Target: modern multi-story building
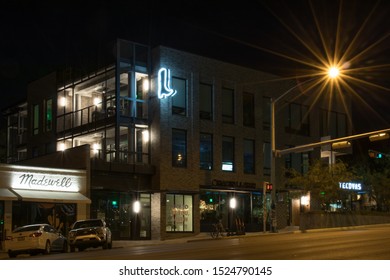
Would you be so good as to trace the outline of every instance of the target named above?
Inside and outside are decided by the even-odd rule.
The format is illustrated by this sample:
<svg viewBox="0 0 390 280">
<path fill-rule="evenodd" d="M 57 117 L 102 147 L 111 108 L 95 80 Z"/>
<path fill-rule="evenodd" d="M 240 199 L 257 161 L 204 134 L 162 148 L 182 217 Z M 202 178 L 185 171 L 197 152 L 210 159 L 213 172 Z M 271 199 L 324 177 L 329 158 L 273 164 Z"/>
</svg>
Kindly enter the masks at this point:
<svg viewBox="0 0 390 280">
<path fill-rule="evenodd" d="M 104 218 L 112 228 L 114 239 L 166 239 L 196 234 L 210 229 L 210 224 L 220 218 L 226 227 L 234 230 L 238 219 L 244 222 L 247 231 L 262 231 L 270 208 L 270 193 L 263 193 L 264 182 L 270 181 L 270 101 L 295 86 L 290 97 L 278 104 L 276 115 L 276 131 L 277 145 L 280 149 L 319 141 L 322 136 L 340 137 L 348 134 L 347 118 L 344 105 L 336 102 L 331 106 L 325 101 L 313 102 L 312 92 L 308 95 L 293 81 L 287 81 L 259 70 L 212 59 L 161 46 L 155 48 L 123 40 L 117 40 L 115 60 L 106 67 L 86 74 L 78 74 L 69 69 L 50 74 L 30 84 L 26 102 L 10 107 L 4 112 L 8 119 L 7 157 L 9 165 L 1 167 L 0 171 L 17 172 L 20 165 L 24 166 L 24 172 L 38 179 L 55 179 L 52 174 L 67 178 L 79 169 L 83 172 L 78 175 L 83 186 L 61 197 L 61 186 L 54 191 L 40 188 L 28 193 L 19 185 L 14 189 L 7 184 L 0 186 L 0 201 L 5 229 L 9 230 L 17 224 L 47 220 L 66 231 L 73 220 L 89 217 Z M 288 189 L 277 187 L 278 227 L 299 223 L 299 200 L 290 200 Z M 277 186 L 283 185 L 283 167 L 293 167 L 304 172 L 311 158 L 321 158 L 321 151 L 313 150 L 287 156 L 276 161 Z"/>
</svg>

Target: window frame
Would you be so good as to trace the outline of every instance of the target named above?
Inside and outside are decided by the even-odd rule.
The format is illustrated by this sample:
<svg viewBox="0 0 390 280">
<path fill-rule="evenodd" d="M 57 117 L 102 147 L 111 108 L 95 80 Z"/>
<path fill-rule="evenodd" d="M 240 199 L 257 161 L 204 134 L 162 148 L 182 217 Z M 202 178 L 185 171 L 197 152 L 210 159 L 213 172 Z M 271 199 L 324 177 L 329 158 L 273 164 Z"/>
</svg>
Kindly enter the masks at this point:
<svg viewBox="0 0 390 280">
<path fill-rule="evenodd" d="M 200 133 L 200 142 L 199 147 L 200 159 L 200 169 L 203 170 L 213 170 L 213 135 L 209 133 Z M 209 141 L 206 142 L 209 143 L 210 151 L 209 151 L 206 153 L 202 153 L 202 135 L 206 137 L 207 136 Z M 202 159 L 202 154 L 203 154 L 207 155 L 204 157 L 209 157 L 209 161 L 203 160 Z"/>
<path fill-rule="evenodd" d="M 171 98 L 172 102 L 171 108 L 172 114 L 173 115 L 179 115 L 186 116 L 187 114 L 188 88 L 187 89 L 188 85 L 187 79 L 181 78 L 174 76 L 176 77 L 172 77 L 172 88 L 176 90 L 178 92 Z M 181 81 L 184 82 L 184 96 L 181 96 L 183 94 L 178 87 L 177 81 Z M 175 103 L 179 100 L 178 98 L 180 97 L 180 104 L 184 107 L 177 106 L 179 103 Z"/>
<path fill-rule="evenodd" d="M 221 170 L 225 172 L 235 172 L 235 138 L 231 136 L 222 136 L 222 150 L 221 148 L 222 155 Z M 227 143 L 230 143 L 231 149 L 231 151 L 226 150 L 227 147 L 228 149 Z M 228 167 L 227 163 L 228 163 L 231 162 L 231 168 L 229 171 Z M 226 141 L 226 140 L 230 140 L 231 141 Z"/>
<path fill-rule="evenodd" d="M 177 193 L 166 193 L 166 219 L 165 221 L 166 227 L 165 229 L 167 233 L 177 233 L 194 232 L 194 197 L 193 195 Z M 168 200 L 173 198 L 173 207 L 169 209 Z M 191 200 L 191 206 L 186 207 L 186 198 Z M 180 216 L 182 216 L 182 222 L 176 222 Z M 181 224 L 183 230 L 178 230 L 178 224 Z M 189 230 L 184 230 L 187 225 L 191 226 Z M 172 218 L 172 224 L 169 224 L 169 219 Z M 170 226 L 172 230 L 168 230 L 168 226 Z M 170 214 L 169 210 L 175 213 Z M 186 218 L 187 214 L 189 216 L 187 221 Z M 178 215 L 181 211 L 182 215 Z M 177 201 L 181 199 L 183 201 Z M 181 208 L 177 207 L 181 205 Z M 175 212 L 178 211 L 178 213 Z"/>
<path fill-rule="evenodd" d="M 188 146 L 187 139 L 187 132 L 186 130 L 173 128 L 172 131 L 172 167 L 185 168 L 187 167 L 187 150 Z M 182 139 L 184 143 L 184 149 L 175 149 L 175 146 L 180 146 L 180 142 L 175 144 L 175 138 L 180 135 L 181 132 L 183 137 L 184 134 L 184 139 Z M 180 154 L 180 151 L 183 151 L 183 154 Z M 177 162 L 182 162 L 182 165 Z M 175 162 L 175 158 L 177 159 Z M 180 159 L 181 156 L 182 160 Z M 178 153 L 175 152 L 178 151 Z M 174 136 L 177 135 L 176 137 Z"/>
<path fill-rule="evenodd" d="M 213 115 L 213 109 L 214 105 L 213 98 L 214 94 L 213 90 L 213 86 L 212 84 L 204 83 L 201 82 L 199 85 L 199 118 L 203 120 L 213 120 L 214 116 Z M 202 90 L 202 87 L 206 87 L 206 86 L 211 90 L 206 92 Z M 205 108 L 205 107 L 209 107 L 209 111 L 207 111 L 201 110 Z M 206 104 L 206 100 L 210 102 L 210 104 Z M 205 105 L 206 105 L 208 106 L 204 106 Z"/>
</svg>

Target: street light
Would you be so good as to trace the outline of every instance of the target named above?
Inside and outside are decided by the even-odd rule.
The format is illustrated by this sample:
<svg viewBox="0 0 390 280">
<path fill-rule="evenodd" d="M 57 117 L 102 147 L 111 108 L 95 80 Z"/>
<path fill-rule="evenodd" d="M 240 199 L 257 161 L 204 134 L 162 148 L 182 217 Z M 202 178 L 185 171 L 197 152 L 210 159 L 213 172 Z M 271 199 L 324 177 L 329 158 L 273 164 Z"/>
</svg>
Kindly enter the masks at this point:
<svg viewBox="0 0 390 280">
<path fill-rule="evenodd" d="M 286 97 L 290 92 L 294 90 L 298 87 L 308 83 L 314 80 L 319 78 L 316 76 L 307 80 L 300 84 L 298 84 L 288 90 L 275 99 L 271 98 L 271 140 L 271 167 L 270 182 L 273 186 L 271 194 L 271 205 L 273 205 L 275 212 L 275 221 L 270 221 L 274 224 L 273 230 L 277 230 L 277 217 L 276 196 L 276 192 L 277 188 L 276 181 L 276 169 L 275 171 L 276 163 L 276 157 L 277 155 L 275 133 L 276 135 L 275 122 L 275 106 L 278 102 Z M 330 80 L 334 80 L 338 78 L 340 74 L 340 69 L 336 66 L 330 66 L 326 74 Z"/>
<path fill-rule="evenodd" d="M 340 73 L 340 71 L 338 67 L 334 66 L 330 67 L 328 70 L 328 74 L 329 78 L 333 79 L 338 77 L 338 76 Z"/>
</svg>

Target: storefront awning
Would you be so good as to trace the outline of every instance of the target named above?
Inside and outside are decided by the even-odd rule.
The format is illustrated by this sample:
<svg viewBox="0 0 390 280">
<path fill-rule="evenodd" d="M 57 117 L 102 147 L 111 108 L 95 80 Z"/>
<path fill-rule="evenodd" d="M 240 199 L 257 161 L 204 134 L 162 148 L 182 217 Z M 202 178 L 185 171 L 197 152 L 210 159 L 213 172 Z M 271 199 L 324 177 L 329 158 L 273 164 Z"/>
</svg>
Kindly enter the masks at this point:
<svg viewBox="0 0 390 280">
<path fill-rule="evenodd" d="M 24 190 L 14 189 L 14 192 L 18 194 L 21 197 L 22 201 L 44 202 L 59 203 L 85 203 L 90 204 L 91 200 L 87 197 L 79 193 L 75 192 L 66 192 L 46 191 L 28 190 Z"/>
<path fill-rule="evenodd" d="M 0 200 L 17 200 L 18 198 L 17 196 L 8 189 L 4 188 L 0 188 Z"/>
</svg>

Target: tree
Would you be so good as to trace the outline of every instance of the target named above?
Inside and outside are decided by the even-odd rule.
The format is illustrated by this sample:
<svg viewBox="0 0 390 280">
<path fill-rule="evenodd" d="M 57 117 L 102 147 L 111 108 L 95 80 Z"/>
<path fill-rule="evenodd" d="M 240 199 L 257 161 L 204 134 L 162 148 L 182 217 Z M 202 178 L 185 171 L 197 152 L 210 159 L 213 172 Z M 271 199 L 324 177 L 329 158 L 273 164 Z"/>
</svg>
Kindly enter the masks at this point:
<svg viewBox="0 0 390 280">
<path fill-rule="evenodd" d="M 296 188 L 300 188 L 305 193 L 310 192 L 311 200 L 317 201 L 322 205 L 327 205 L 339 199 L 345 192 L 345 190 L 340 190 L 339 183 L 342 182 L 348 182 L 352 180 L 353 174 L 348 170 L 348 166 L 340 160 L 335 163 L 330 165 L 324 163 L 320 160 L 316 160 L 310 167 L 307 173 L 302 174 L 293 169 L 288 170 L 289 175 L 287 180 L 287 184 Z"/>
<path fill-rule="evenodd" d="M 390 157 L 379 158 L 375 158 L 361 161 L 353 167 L 353 171 L 359 178 L 363 183 L 365 187 L 366 192 L 376 201 L 377 206 L 377 210 L 382 211 L 390 211 Z"/>
</svg>

